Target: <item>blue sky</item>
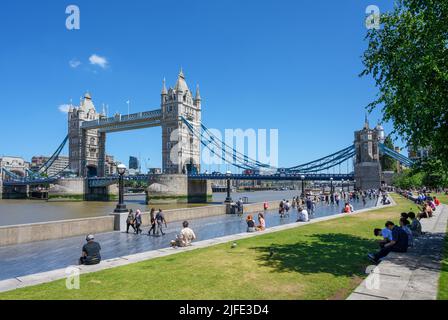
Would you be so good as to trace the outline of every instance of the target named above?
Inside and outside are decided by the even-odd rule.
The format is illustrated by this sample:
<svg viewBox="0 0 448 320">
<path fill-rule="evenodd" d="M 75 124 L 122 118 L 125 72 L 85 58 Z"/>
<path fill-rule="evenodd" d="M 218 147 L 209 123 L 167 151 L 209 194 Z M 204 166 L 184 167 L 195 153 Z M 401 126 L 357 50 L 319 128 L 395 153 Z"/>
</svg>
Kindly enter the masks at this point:
<svg viewBox="0 0 448 320">
<path fill-rule="evenodd" d="M 126 100 L 131 99 L 131 113 L 159 108 L 162 79 L 166 77 L 168 85 L 173 86 L 181 65 L 191 89 L 199 82 L 203 101 L 203 122 L 209 127 L 223 130 L 227 128 L 279 128 L 279 161 L 281 166 L 290 166 L 320 157 L 348 146 L 353 140 L 353 131 L 362 127 L 366 105 L 375 97 L 376 89 L 371 79 L 357 77 L 362 70 L 360 57 L 366 46 L 365 10 L 368 5 L 375 4 L 383 11 L 391 9 L 393 1 L 346 0 L 342 1 L 248 0 L 98 1 L 65 1 L 43 0 L 37 1 L 7 0 L 0 3 L 0 88 L 1 104 L 0 155 L 19 155 L 28 159 L 34 155 L 52 153 L 67 134 L 67 117 L 58 107 L 71 101 L 76 102 L 89 89 L 98 110 L 103 102 L 108 104 L 110 113 L 127 113 Z M 141 155 L 150 167 L 161 166 L 161 133 L 159 127 L 108 135 L 107 152 L 126 162 L 130 155 Z M 81 30 L 67 30 L 65 8 L 72 3 L 80 7 L 81 14 Z M 370 118 L 372 126 L 381 117 L 376 111 Z M 95 65 L 88 60 L 93 54 L 106 60 L 94 59 Z M 386 131 L 392 127 L 386 124 Z"/>
</svg>

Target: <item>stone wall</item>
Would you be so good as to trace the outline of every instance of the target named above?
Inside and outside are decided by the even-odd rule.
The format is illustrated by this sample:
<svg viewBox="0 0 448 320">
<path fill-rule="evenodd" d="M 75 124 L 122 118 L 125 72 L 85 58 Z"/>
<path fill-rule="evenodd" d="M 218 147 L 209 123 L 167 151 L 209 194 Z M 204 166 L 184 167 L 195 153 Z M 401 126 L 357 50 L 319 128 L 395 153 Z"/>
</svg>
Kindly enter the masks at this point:
<svg viewBox="0 0 448 320">
<path fill-rule="evenodd" d="M 5 246 L 38 241 L 65 238 L 75 236 L 107 232 L 114 230 L 114 218 L 111 216 L 106 216 L 100 217 L 78 219 L 39 223 L 9 226 L 4 226 L 0 227 L 0 246 Z"/>
</svg>

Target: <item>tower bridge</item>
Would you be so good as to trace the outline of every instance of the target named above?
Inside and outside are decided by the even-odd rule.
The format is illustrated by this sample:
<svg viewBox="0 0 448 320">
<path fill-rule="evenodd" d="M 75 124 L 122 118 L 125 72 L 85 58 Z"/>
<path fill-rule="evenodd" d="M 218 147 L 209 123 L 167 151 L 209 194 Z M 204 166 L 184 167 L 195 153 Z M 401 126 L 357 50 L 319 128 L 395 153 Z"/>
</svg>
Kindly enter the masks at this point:
<svg viewBox="0 0 448 320">
<path fill-rule="evenodd" d="M 411 160 L 384 145 L 384 130 L 380 127 L 370 128 L 367 117 L 363 128 L 354 134 L 354 141 L 347 147 L 324 157 L 289 168 L 275 168 L 240 153 L 214 135 L 202 122 L 202 101 L 198 85 L 194 96 L 187 85 L 183 71 L 181 69 L 174 87 L 167 89 L 164 79 L 160 99 L 160 107 L 152 110 L 125 115 L 117 114 L 110 117 L 96 111 L 90 94 L 86 93 L 79 106 L 70 106 L 68 114 L 68 134 L 51 158 L 35 173 L 19 176 L 3 167 L 0 176 L 0 195 L 23 186 L 46 184 L 53 186 L 53 193 L 83 195 L 85 200 L 95 200 L 108 199 L 109 194 L 117 192 L 116 184 L 117 176 L 105 176 L 106 149 L 107 133 L 126 131 L 154 127 L 162 127 L 162 174 L 141 175 L 125 178 L 129 180 L 149 181 L 148 193 L 153 197 L 187 199 L 192 202 L 205 201 L 211 193 L 211 180 L 260 180 L 293 181 L 297 180 L 320 181 L 356 181 L 356 187 L 363 189 L 380 188 L 382 180 L 380 153 L 395 159 L 406 166 L 412 166 Z M 214 153 L 218 147 L 220 157 L 231 166 L 244 170 L 251 170 L 257 174 L 234 174 L 228 175 L 221 173 L 206 174 L 201 172 L 200 152 L 202 147 L 210 149 Z M 79 178 L 61 178 L 59 174 L 49 177 L 44 174 L 53 163 L 67 143 L 69 148 L 69 170 Z M 328 170 L 353 160 L 354 172 L 330 174 Z M 259 169 L 269 169 L 270 174 L 257 173 Z"/>
</svg>

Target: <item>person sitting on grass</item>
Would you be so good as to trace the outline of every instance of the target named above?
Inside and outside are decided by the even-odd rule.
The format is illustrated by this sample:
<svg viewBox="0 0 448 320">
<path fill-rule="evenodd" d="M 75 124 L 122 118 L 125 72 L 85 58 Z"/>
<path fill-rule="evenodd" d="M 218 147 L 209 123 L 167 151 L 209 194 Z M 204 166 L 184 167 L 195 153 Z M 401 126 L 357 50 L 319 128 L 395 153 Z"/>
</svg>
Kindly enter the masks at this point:
<svg viewBox="0 0 448 320">
<path fill-rule="evenodd" d="M 422 232 L 422 227 L 420 222 L 416 217 L 416 216 L 414 212 L 410 212 L 409 211 L 408 216 L 411 220 L 411 224 L 409 225 L 409 229 L 411 230 L 414 237 L 418 237 L 421 236 Z"/>
<path fill-rule="evenodd" d="M 99 264 L 101 260 L 101 256 L 100 253 L 101 247 L 99 243 L 94 241 L 94 235 L 88 235 L 86 238 L 87 243 L 83 246 L 82 251 L 82 255 L 79 260 L 79 264 L 84 265 L 92 265 Z"/>
<path fill-rule="evenodd" d="M 369 253 L 368 258 L 375 263 L 378 263 L 391 252 L 407 252 L 408 246 L 408 236 L 406 232 L 402 228 L 395 226 L 393 222 L 389 221 L 385 225 L 392 233 L 392 241 L 391 241 L 383 246 L 380 251 L 375 254 Z"/>
<path fill-rule="evenodd" d="M 351 207 L 349 203 L 350 202 L 346 202 L 342 211 L 342 213 L 350 213 L 352 212 Z"/>
<path fill-rule="evenodd" d="M 189 229 L 189 225 L 188 221 L 184 221 L 182 225 L 183 225 L 183 229 L 181 230 L 180 234 L 176 236 L 176 239 L 171 241 L 172 248 L 173 247 L 185 247 L 190 246 L 192 241 L 196 239 L 196 236 L 194 232 L 190 227 Z"/>
<path fill-rule="evenodd" d="M 264 215 L 261 213 L 259 213 L 258 216 L 258 221 L 259 223 L 257 227 L 257 231 L 264 231 L 266 229 L 266 225 Z"/>
<path fill-rule="evenodd" d="M 298 217 L 297 222 L 309 222 L 309 216 L 308 211 L 301 207 L 298 210 Z"/>
<path fill-rule="evenodd" d="M 440 204 L 441 204 L 439 199 L 438 198 L 434 196 L 434 202 L 436 206 L 440 206 Z"/>
<path fill-rule="evenodd" d="M 413 241 L 413 237 L 412 232 L 409 227 L 410 223 L 409 222 L 406 218 L 402 217 L 400 220 L 400 227 L 407 233 L 408 237 L 408 245 L 409 247 L 413 247 L 414 245 Z"/>
<path fill-rule="evenodd" d="M 385 244 L 390 243 L 388 242 L 392 241 L 392 231 L 387 228 L 383 228 L 385 229 L 374 229 L 374 235 L 377 237 L 381 236 L 383 239 L 379 241 L 380 248 L 383 248 Z"/>
<path fill-rule="evenodd" d="M 247 227 L 247 232 L 256 232 L 255 221 L 253 219 L 252 215 L 248 215 L 246 219 Z"/>
</svg>

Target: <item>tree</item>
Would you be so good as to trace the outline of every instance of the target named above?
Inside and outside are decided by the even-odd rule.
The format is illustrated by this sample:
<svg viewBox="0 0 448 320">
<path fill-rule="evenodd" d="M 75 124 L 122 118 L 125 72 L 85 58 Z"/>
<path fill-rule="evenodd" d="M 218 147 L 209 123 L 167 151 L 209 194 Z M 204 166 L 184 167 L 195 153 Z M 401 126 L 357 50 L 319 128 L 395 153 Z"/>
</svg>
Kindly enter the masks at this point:
<svg viewBox="0 0 448 320">
<path fill-rule="evenodd" d="M 386 155 L 381 155 L 380 158 L 381 166 L 383 171 L 396 171 L 397 167 L 396 166 L 396 161 L 392 158 Z M 389 134 L 385 139 L 384 144 L 387 147 L 391 149 L 394 149 L 394 147 L 392 139 Z"/>
<path fill-rule="evenodd" d="M 381 15 L 381 29 L 369 29 L 366 39 L 370 42 L 363 56 L 364 69 L 360 76 L 372 75 L 379 91 L 375 101 L 367 105 L 370 111 L 378 107 L 382 108 L 384 121 L 392 120 L 394 125 L 394 131 L 403 137 L 413 146 L 422 147 L 431 147 L 434 156 L 442 161 L 442 166 L 447 170 L 448 166 L 448 12 L 448 0 L 397 0 L 393 12 Z"/>
</svg>

